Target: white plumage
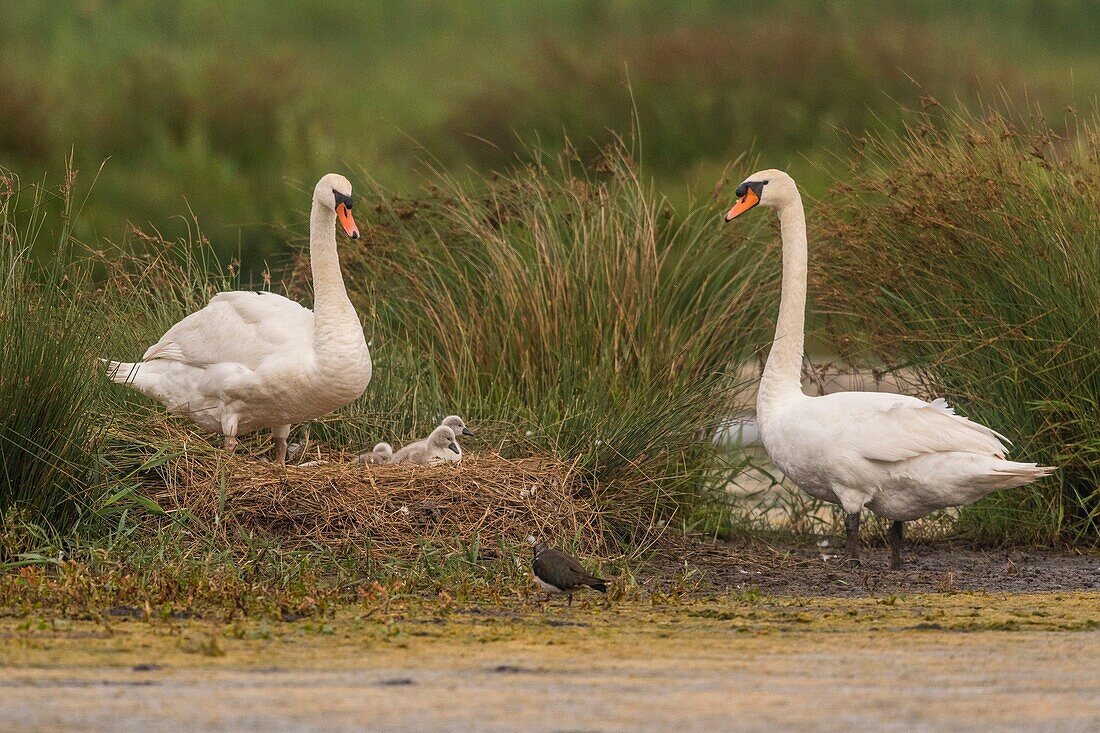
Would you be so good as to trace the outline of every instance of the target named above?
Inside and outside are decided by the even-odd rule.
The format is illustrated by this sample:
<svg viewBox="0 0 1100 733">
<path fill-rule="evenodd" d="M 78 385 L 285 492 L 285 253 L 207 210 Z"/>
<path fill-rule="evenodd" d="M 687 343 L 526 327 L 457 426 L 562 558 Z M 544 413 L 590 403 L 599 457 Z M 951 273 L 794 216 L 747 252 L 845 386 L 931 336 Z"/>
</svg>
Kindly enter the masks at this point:
<svg viewBox="0 0 1100 733">
<path fill-rule="evenodd" d="M 270 427 L 276 440 L 278 462 L 285 462 L 286 440 L 292 424 L 311 420 L 333 411 L 360 397 L 371 380 L 372 366 L 362 326 L 344 288 L 336 247 L 335 228 L 338 215 L 348 236 L 359 237 L 351 213 L 351 185 L 342 175 L 328 174 L 319 181 L 314 191 L 310 236 L 310 253 L 315 295 L 314 312 L 278 294 L 237 291 L 216 294 L 204 308 L 185 317 L 147 350 L 139 363 L 108 362 L 109 377 L 163 403 L 170 411 L 185 414 L 202 427 L 225 436 L 227 448 L 235 448 L 237 436 Z"/>
<path fill-rule="evenodd" d="M 773 345 L 761 379 L 756 409 L 761 440 L 775 465 L 804 491 L 818 498 L 840 504 L 848 515 L 848 550 L 858 558 L 859 513 L 865 508 L 894 521 L 890 534 L 893 566 L 899 566 L 903 523 L 942 508 L 967 505 L 994 491 L 1019 486 L 1051 474 L 1054 468 L 1006 460 L 1006 437 L 955 413 L 941 398 L 930 403 L 910 396 L 868 392 L 842 392 L 812 398 L 801 391 L 807 275 L 807 243 L 803 204 L 793 180 L 780 170 L 765 170 L 751 176 L 737 188 L 738 202 L 727 215 L 727 222 L 758 204 L 775 209 L 780 217 L 783 245 L 782 297 Z"/>
</svg>

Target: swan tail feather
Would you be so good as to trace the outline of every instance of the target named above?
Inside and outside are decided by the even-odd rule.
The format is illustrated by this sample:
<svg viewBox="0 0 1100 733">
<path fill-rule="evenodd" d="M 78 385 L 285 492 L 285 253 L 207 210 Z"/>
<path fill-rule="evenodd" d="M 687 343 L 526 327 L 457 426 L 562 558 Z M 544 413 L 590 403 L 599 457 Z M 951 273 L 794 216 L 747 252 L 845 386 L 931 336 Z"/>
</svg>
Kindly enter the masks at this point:
<svg viewBox="0 0 1100 733">
<path fill-rule="evenodd" d="M 140 364 L 122 362 L 104 359 L 99 359 L 106 367 L 107 373 L 107 377 L 113 382 L 121 384 L 129 384 L 134 382 L 139 372 Z"/>
<path fill-rule="evenodd" d="M 995 467 L 991 473 L 987 475 L 986 481 L 998 490 L 1019 487 L 1051 475 L 1056 471 L 1058 467 L 1048 466 L 1041 466 L 1035 463 L 1024 463 L 1009 461 L 1005 461 L 1003 465 Z"/>
<path fill-rule="evenodd" d="M 149 397 L 159 400 L 164 401 L 160 391 L 161 380 L 155 369 L 150 371 L 148 364 L 141 362 L 133 363 L 113 361 L 101 359 L 106 366 L 107 377 L 113 382 L 127 386 Z"/>
</svg>

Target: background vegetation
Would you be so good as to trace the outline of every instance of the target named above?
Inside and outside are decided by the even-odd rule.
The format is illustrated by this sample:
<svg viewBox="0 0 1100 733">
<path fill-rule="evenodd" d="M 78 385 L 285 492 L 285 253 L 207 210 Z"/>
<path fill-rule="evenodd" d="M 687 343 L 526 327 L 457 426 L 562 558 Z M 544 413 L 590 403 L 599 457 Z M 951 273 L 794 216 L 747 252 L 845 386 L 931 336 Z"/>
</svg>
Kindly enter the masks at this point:
<svg viewBox="0 0 1100 733">
<path fill-rule="evenodd" d="M 79 236 L 121 238 L 129 221 L 174 238 L 183 234 L 190 209 L 197 214 L 222 258 L 242 254 L 247 268 L 258 273 L 263 256 L 280 260 L 285 236 L 280 227 L 304 220 L 304 197 L 322 170 L 362 169 L 398 193 L 412 194 L 421 181 L 414 160 L 432 156 L 453 171 L 469 164 L 482 171 L 504 165 L 533 141 L 553 152 L 569 136 L 585 155 L 639 122 L 642 161 L 673 201 L 683 203 L 688 189 L 709 192 L 726 164 L 752 146 L 768 164 L 788 169 L 812 192 L 821 194 L 837 167 L 832 156 L 869 126 L 900 127 L 899 105 L 917 107 L 929 96 L 945 102 L 1029 98 L 1058 113 L 1067 103 L 1087 108 L 1100 83 L 1100 7 L 1070 0 L 903 1 L 890 3 L 727 0 L 565 0 L 548 4 L 501 2 L 349 2 L 292 0 L 275 10 L 259 0 L 192 0 L 163 4 L 64 0 L 46 5 L 3 0 L 0 4 L 0 164 L 19 172 L 26 182 L 60 170 L 71 149 L 86 176 L 108 159 Z"/>
<path fill-rule="evenodd" d="M 1098 309 L 1096 93 L 1100 86 L 1100 8 L 1092 2 L 697 2 L 578 0 L 551 4 L 331 2 L 184 1 L 165 5 L 87 0 L 41 5 L 0 1 L 0 223 L 3 231 L 0 394 L 1 564 L 18 565 L 77 555 L 127 579 L 129 556 L 177 566 L 166 582 L 185 587 L 188 566 L 244 577 L 240 557 L 149 502 L 142 484 L 186 449 L 201 457 L 208 440 L 149 401 L 103 382 L 93 366 L 99 356 L 131 357 L 220 289 L 256 286 L 310 299 L 303 257 L 309 189 L 322 171 L 348 170 L 355 184 L 364 245 L 341 248 L 347 276 L 376 358 L 376 378 L 362 401 L 312 427 L 313 437 L 348 450 L 422 431 L 458 408 L 505 454 L 548 453 L 574 465 L 620 540 L 667 521 L 683 529 L 731 530 L 720 488 L 743 457 L 713 450 L 704 440 L 742 393 L 733 369 L 768 345 L 778 263 L 773 225 L 763 216 L 731 233 L 716 225 L 735 181 L 764 164 L 791 170 L 809 196 L 819 347 L 889 367 L 912 366 L 969 414 L 1019 439 L 1016 457 L 1065 465 L 1056 480 L 994 497 L 965 512 L 958 528 L 983 541 L 1095 541 L 1097 533 L 1096 335 L 1089 330 Z M 351 583 L 356 561 L 321 552 L 269 553 L 263 539 L 233 538 L 280 588 L 324 572 Z"/>
</svg>

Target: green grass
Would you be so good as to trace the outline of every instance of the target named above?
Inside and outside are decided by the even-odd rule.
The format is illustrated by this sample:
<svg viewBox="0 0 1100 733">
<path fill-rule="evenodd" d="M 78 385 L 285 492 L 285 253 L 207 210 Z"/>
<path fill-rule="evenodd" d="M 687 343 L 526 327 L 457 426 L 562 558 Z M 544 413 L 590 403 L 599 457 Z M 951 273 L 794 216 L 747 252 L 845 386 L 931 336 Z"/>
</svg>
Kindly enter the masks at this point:
<svg viewBox="0 0 1100 733">
<path fill-rule="evenodd" d="M 1055 135 L 1041 118 L 990 113 L 984 117 L 945 115 L 935 122 L 917 116 L 906 133 L 870 139 L 861 165 L 813 209 L 816 296 L 828 315 L 832 338 L 851 352 L 865 354 L 867 347 L 890 365 L 913 365 L 966 414 L 1014 439 L 1013 458 L 1060 466 L 1055 477 L 1026 487 L 998 493 L 962 512 L 962 526 L 983 540 L 1095 541 L 1100 527 L 1100 428 L 1095 416 L 1100 394 L 1100 332 L 1096 315 L 1100 306 L 1100 139 L 1095 115 L 1070 120 L 1073 137 Z"/>
<path fill-rule="evenodd" d="M 286 550 L 277 539 L 244 533 L 229 540 L 169 520 L 143 521 L 94 538 L 63 538 L 36 531 L 26 523 L 9 523 L 0 533 L 0 546 L 20 547 L 19 557 L 0 566 L 10 572 L 0 573 L 0 611 L 24 615 L 51 608 L 71 616 L 99 618 L 110 608 L 127 607 L 140 615 L 150 608 L 153 619 L 168 619 L 175 613 L 240 617 L 323 617 L 337 606 L 430 600 L 444 591 L 448 600 L 498 602 L 503 598 L 516 598 L 527 583 L 526 564 L 509 554 L 472 563 L 462 556 L 446 556 L 427 546 L 417 559 L 402 562 L 366 557 L 358 550 L 324 547 Z"/>
</svg>

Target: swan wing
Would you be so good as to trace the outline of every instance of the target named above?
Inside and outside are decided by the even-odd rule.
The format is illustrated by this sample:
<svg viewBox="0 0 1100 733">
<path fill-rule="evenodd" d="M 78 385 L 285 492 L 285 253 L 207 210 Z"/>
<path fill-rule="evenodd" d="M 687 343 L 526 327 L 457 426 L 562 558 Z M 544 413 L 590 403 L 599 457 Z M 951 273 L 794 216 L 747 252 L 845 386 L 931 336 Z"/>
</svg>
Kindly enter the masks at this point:
<svg viewBox="0 0 1100 733">
<path fill-rule="evenodd" d="M 254 370 L 272 355 L 307 351 L 312 348 L 313 312 L 299 304 L 275 293 L 234 291 L 216 294 L 205 307 L 181 320 L 144 354 L 143 361 L 159 359 L 176 361 L 199 367 L 228 363 L 235 363 Z"/>
<path fill-rule="evenodd" d="M 872 393 L 839 393 L 831 396 L 837 398 L 853 396 L 846 415 L 837 414 L 837 421 L 847 423 L 846 438 L 864 458 L 874 461 L 891 462 L 903 461 L 923 455 L 945 452 L 963 452 L 1003 458 L 1010 441 L 999 433 L 959 415 L 941 398 L 930 403 L 913 397 Z"/>
</svg>

